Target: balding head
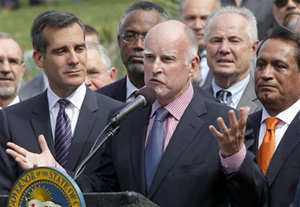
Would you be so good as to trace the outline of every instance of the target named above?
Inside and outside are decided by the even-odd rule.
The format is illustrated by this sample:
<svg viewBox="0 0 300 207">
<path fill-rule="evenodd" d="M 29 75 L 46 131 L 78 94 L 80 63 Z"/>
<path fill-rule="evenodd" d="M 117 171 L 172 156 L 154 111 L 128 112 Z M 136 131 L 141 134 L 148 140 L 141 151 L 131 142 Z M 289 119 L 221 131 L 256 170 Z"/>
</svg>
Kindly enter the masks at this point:
<svg viewBox="0 0 300 207">
<path fill-rule="evenodd" d="M 164 22 L 158 24 L 151 29 L 146 36 L 145 41 L 144 61 L 145 73 L 145 84 L 149 87 L 155 89 L 160 104 L 165 105 L 173 101 L 185 92 L 188 88 L 190 84 L 190 79 L 194 74 L 199 62 L 199 59 L 197 55 L 197 50 L 198 46 L 195 34 L 188 26 L 178 21 L 172 20 Z"/>
</svg>

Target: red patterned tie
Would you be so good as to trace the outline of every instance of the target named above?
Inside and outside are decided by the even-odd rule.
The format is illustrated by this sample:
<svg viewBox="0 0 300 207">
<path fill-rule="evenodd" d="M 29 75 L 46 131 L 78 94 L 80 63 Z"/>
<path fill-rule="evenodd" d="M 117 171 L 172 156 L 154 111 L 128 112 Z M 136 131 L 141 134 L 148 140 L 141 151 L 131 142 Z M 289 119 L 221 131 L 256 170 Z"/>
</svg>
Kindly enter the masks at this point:
<svg viewBox="0 0 300 207">
<path fill-rule="evenodd" d="M 58 102 L 60 107 L 59 110 L 57 117 L 56 123 L 55 134 L 55 141 L 56 161 L 63 167 L 65 167 L 67 160 L 72 139 L 72 132 L 70 119 L 66 112 L 65 111 L 65 107 L 70 103 L 68 100 L 64 99 L 60 99 Z"/>
</svg>

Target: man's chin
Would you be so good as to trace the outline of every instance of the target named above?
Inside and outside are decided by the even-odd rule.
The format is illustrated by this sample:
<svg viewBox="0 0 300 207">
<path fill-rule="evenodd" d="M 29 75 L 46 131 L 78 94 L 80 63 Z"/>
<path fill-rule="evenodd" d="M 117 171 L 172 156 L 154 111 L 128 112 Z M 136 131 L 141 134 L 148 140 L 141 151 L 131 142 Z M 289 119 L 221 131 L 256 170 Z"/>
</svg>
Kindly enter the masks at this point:
<svg viewBox="0 0 300 207">
<path fill-rule="evenodd" d="M 127 69 L 130 74 L 137 76 L 142 76 L 143 78 L 144 74 L 144 69 L 143 64 L 132 64 L 128 66 Z"/>
</svg>

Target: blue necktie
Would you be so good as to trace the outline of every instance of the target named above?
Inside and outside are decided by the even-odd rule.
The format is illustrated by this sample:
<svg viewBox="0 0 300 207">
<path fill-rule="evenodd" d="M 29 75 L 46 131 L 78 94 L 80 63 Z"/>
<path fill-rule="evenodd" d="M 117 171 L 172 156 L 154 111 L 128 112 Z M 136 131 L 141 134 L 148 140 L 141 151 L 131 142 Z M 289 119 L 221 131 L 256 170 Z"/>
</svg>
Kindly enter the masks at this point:
<svg viewBox="0 0 300 207">
<path fill-rule="evenodd" d="M 149 191 L 155 173 L 159 163 L 164 151 L 164 139 L 165 135 L 163 123 L 169 113 L 165 108 L 161 107 L 156 110 L 156 115 L 151 132 L 150 133 L 145 151 L 145 172 L 147 188 L 147 191 Z"/>
<path fill-rule="evenodd" d="M 232 102 L 232 96 L 231 92 L 225 90 L 222 90 L 218 91 L 216 95 L 218 99 L 218 101 L 219 99 L 221 103 L 225 105 L 230 106 L 230 105 Z"/>
<path fill-rule="evenodd" d="M 56 161 L 64 168 L 67 162 L 67 157 L 69 153 L 69 149 L 71 144 L 72 138 L 72 132 L 70 119 L 66 112 L 65 111 L 65 107 L 70 103 L 68 100 L 64 99 L 60 99 L 58 102 L 60 107 L 59 110 L 57 117 L 56 123 L 55 134 L 55 141 Z"/>
</svg>

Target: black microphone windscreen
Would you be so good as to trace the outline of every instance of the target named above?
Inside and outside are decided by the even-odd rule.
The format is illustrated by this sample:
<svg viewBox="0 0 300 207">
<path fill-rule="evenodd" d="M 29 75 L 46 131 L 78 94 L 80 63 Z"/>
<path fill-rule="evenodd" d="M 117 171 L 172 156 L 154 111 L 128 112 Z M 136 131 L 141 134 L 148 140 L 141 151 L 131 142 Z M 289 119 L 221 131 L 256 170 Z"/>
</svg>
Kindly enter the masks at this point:
<svg viewBox="0 0 300 207">
<path fill-rule="evenodd" d="M 144 96 L 147 102 L 147 105 L 150 105 L 154 103 L 156 99 L 157 95 L 154 89 L 147 87 L 145 87 L 137 91 L 137 95 L 141 95 Z"/>
</svg>

